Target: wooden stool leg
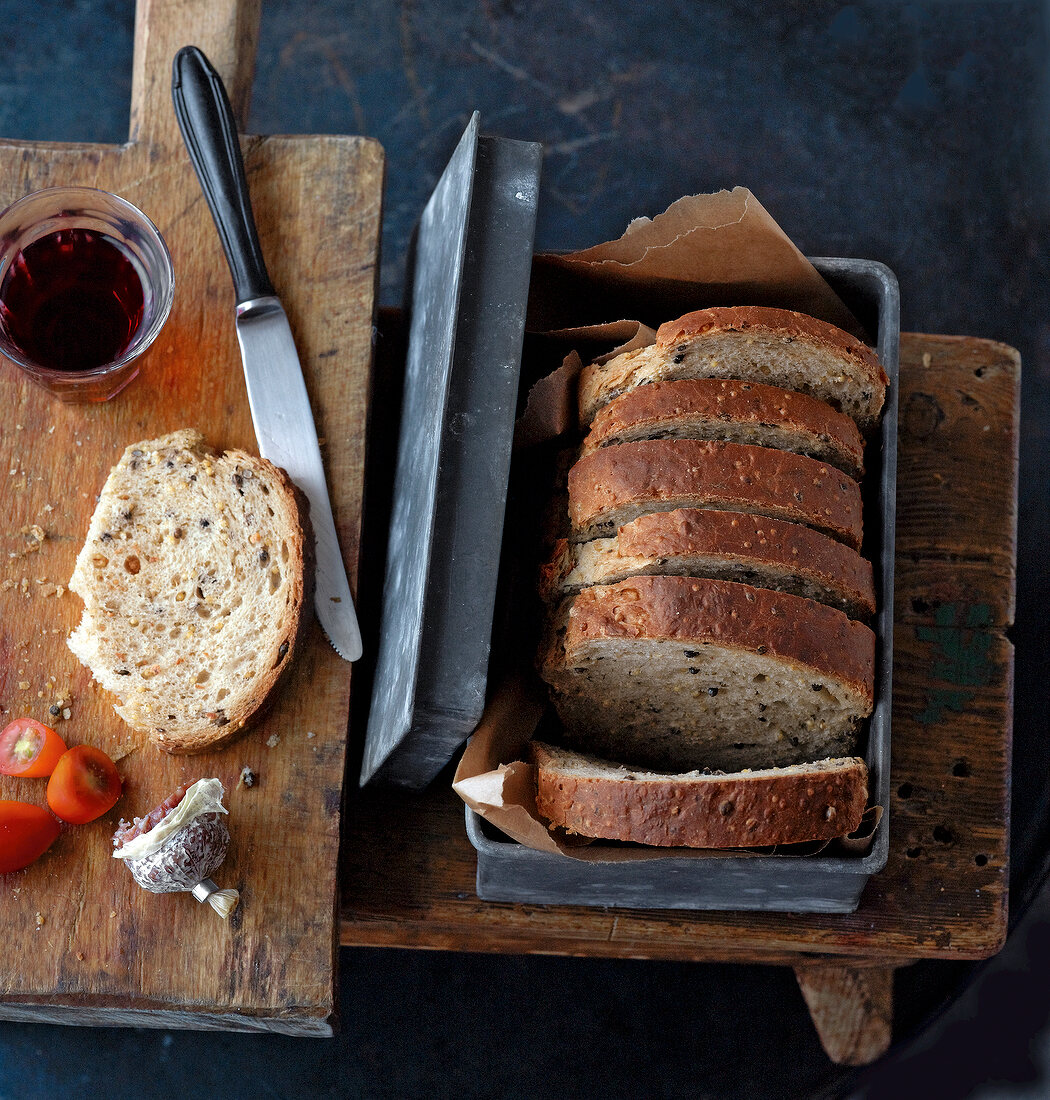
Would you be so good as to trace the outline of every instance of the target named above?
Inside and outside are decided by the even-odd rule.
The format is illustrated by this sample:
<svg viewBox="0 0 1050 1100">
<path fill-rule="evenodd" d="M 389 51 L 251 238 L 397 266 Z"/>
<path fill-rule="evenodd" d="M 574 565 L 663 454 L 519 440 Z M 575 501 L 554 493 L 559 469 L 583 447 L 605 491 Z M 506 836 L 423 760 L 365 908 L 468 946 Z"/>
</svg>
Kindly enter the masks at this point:
<svg viewBox="0 0 1050 1100">
<path fill-rule="evenodd" d="M 892 1026 L 893 969 L 888 967 L 815 966 L 794 968 L 796 977 L 822 1045 L 831 1060 L 840 1065 L 866 1065 L 880 1057 L 890 1046 Z"/>
</svg>

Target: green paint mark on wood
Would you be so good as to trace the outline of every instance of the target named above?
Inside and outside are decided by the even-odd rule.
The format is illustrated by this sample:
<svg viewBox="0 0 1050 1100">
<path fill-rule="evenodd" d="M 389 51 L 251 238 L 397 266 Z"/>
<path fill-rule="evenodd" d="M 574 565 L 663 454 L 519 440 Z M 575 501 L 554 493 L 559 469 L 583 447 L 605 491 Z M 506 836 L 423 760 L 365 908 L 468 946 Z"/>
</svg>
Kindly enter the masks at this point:
<svg viewBox="0 0 1050 1100">
<path fill-rule="evenodd" d="M 934 657 L 930 667 L 931 678 L 954 686 L 948 687 L 933 685 L 926 691 L 927 708 L 916 717 L 924 726 L 940 721 L 946 709 L 962 713 L 977 693 L 973 689 L 991 683 L 997 671 L 995 663 L 989 659 L 993 636 L 987 629 L 993 621 L 991 605 L 987 604 L 967 604 L 952 602 L 939 605 L 935 614 L 935 626 L 918 626 L 915 633 L 920 641 L 933 643 Z"/>
</svg>

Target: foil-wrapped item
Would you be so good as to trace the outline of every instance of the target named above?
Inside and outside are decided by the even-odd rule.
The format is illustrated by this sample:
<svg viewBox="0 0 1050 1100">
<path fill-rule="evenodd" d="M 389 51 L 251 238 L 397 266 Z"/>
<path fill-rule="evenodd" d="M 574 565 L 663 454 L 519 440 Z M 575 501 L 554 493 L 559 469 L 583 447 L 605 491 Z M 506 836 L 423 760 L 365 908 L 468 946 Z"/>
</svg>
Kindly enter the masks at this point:
<svg viewBox="0 0 1050 1100">
<path fill-rule="evenodd" d="M 234 911 L 239 900 L 238 891 L 229 889 L 220 890 L 210 878 L 223 863 L 231 837 L 222 816 L 228 813 L 221 803 L 225 792 L 219 779 L 210 778 L 180 788 L 144 817 L 122 822 L 114 836 L 114 858 L 122 859 L 140 886 L 154 893 L 189 892 L 201 902 L 205 901 L 224 918 Z"/>
</svg>

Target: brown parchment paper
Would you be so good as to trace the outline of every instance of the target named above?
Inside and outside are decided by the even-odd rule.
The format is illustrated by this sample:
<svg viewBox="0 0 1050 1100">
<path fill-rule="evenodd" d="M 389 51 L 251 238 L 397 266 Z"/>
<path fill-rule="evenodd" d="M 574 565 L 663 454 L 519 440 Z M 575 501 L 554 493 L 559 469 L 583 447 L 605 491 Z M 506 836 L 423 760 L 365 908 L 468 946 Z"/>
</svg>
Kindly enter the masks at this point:
<svg viewBox="0 0 1050 1100">
<path fill-rule="evenodd" d="M 689 311 L 715 304 L 764 304 L 800 310 L 865 337 L 852 313 L 746 188 L 729 191 L 681 198 L 658 217 L 635 219 L 620 239 L 568 255 L 540 255 L 534 258 L 527 327 L 554 348 L 569 348 L 556 367 L 533 382 L 515 431 L 516 461 L 524 450 L 568 438 L 577 430 L 576 378 L 583 363 L 601 360 L 654 342 L 658 325 Z M 527 746 L 548 710 L 546 688 L 534 670 L 520 666 L 491 670 L 494 688 L 479 724 L 463 752 L 452 786 L 468 806 L 512 839 L 528 847 L 589 861 L 616 862 L 665 856 L 700 858 L 769 855 L 771 848 L 706 850 L 613 845 L 551 830 L 535 811 L 535 770 L 526 762 Z M 861 855 L 868 850 L 881 815 L 880 807 L 871 807 L 860 829 L 848 841 L 785 847 L 777 851 L 796 856 L 826 850 Z"/>
<path fill-rule="evenodd" d="M 634 317 L 652 327 L 689 311 L 715 305 L 769 305 L 801 311 L 841 327 L 861 338 L 866 335 L 854 316 L 749 190 L 740 186 L 713 194 L 682 197 L 656 218 L 636 218 L 619 239 L 568 255 L 543 254 L 535 259 L 526 326 L 531 331 L 550 331 Z"/>
</svg>

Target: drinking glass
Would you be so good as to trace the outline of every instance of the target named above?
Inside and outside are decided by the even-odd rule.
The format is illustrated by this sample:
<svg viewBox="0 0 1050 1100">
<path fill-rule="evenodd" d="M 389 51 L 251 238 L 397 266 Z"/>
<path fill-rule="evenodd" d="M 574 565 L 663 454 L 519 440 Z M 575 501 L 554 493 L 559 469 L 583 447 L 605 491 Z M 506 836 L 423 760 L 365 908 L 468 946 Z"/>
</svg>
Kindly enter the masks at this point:
<svg viewBox="0 0 1050 1100">
<path fill-rule="evenodd" d="M 119 196 L 95 188 L 61 187 L 31 192 L 0 213 L 0 352 L 34 381 L 65 402 L 102 402 L 111 399 L 138 375 L 143 354 L 159 334 L 170 312 L 174 293 L 174 272 L 169 252 L 156 226 L 141 210 Z"/>
</svg>

